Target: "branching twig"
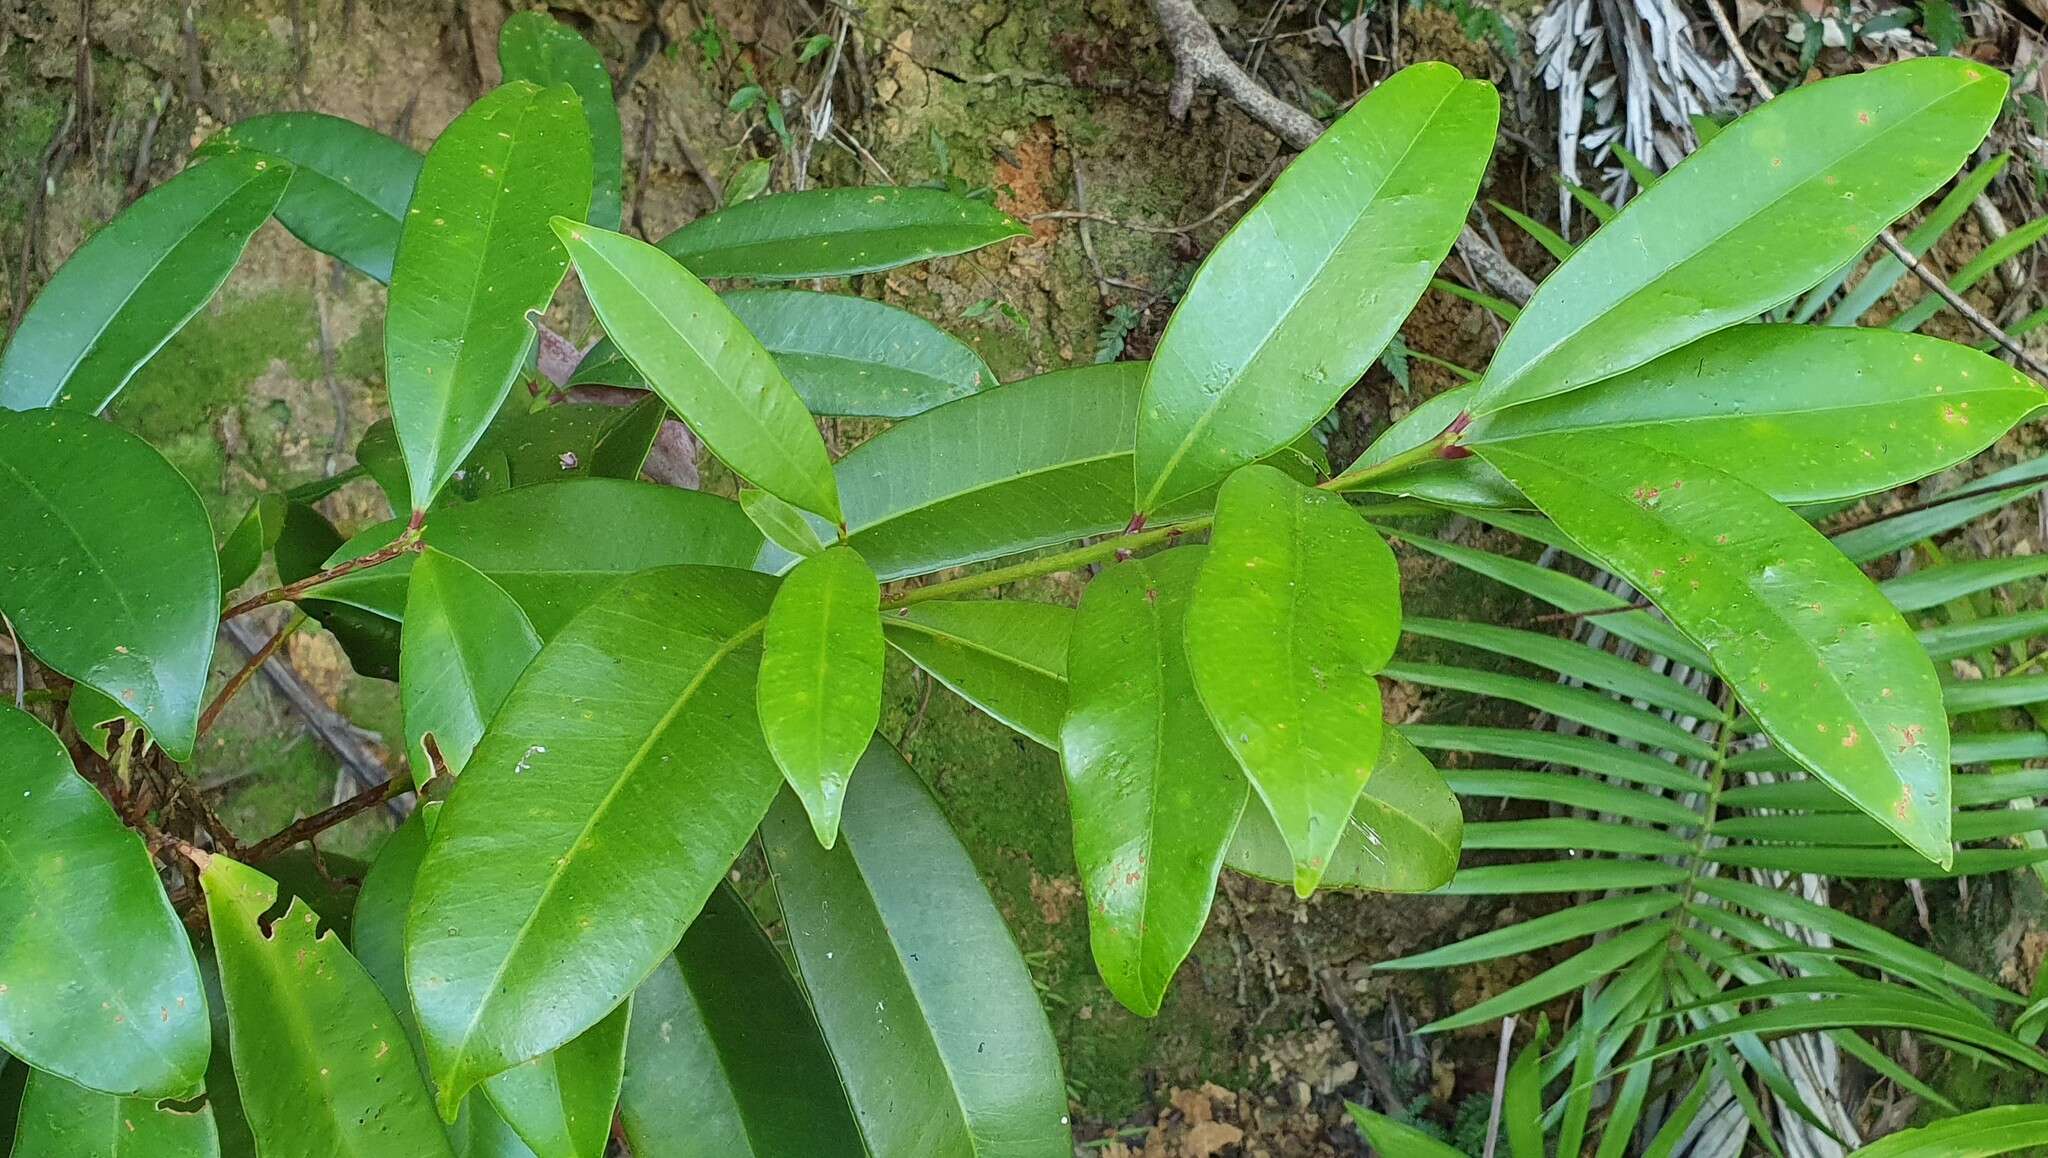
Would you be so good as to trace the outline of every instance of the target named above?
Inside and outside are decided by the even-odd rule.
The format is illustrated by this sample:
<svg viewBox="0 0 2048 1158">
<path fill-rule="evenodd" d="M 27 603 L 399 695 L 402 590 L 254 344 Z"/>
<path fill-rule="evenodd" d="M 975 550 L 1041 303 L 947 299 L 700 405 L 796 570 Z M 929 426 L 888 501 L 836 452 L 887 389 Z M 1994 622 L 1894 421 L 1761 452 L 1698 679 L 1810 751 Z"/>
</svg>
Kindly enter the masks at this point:
<svg viewBox="0 0 2048 1158">
<path fill-rule="evenodd" d="M 307 592 L 327 582 L 377 566 L 403 555 L 420 549 L 420 527 L 423 521 L 423 512 L 416 511 L 408 528 L 392 543 L 371 553 L 349 560 L 295 582 L 260 593 L 228 609 L 222 616 L 222 620 L 229 620 L 256 609 L 276 603 L 295 600 Z"/>
<path fill-rule="evenodd" d="M 270 659 L 292 634 L 308 621 L 304 611 L 295 611 L 286 624 L 266 643 L 251 656 L 241 669 L 229 678 L 215 698 L 204 710 L 198 722 L 197 735 L 202 738 L 208 733 L 225 707 L 264 663 Z"/>
<path fill-rule="evenodd" d="M 274 657 L 261 667 L 267 679 L 303 718 L 319 741 L 334 754 L 360 785 L 375 784 L 390 775 L 379 754 L 365 739 L 364 733 L 326 703 L 282 657 Z M 245 622 L 232 620 L 221 625 L 224 633 L 247 654 L 261 648 L 261 638 Z"/>
<path fill-rule="evenodd" d="M 241 860 L 249 864 L 257 864 L 379 805 L 389 796 L 402 790 L 399 777 L 393 777 L 360 792 L 348 799 L 312 815 L 298 820 L 285 829 L 250 846 Z"/>
</svg>

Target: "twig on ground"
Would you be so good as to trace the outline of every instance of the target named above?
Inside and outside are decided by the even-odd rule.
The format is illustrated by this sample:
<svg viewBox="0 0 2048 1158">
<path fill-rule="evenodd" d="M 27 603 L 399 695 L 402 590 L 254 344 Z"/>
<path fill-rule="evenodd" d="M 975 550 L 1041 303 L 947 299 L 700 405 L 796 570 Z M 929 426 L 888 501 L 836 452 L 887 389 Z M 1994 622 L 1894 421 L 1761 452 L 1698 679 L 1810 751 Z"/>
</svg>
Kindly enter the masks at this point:
<svg viewBox="0 0 2048 1158">
<path fill-rule="evenodd" d="M 204 737 L 211 729 L 225 707 L 262 665 L 270 659 L 292 634 L 307 622 L 308 618 L 304 612 L 295 609 L 293 614 L 282 628 L 267 642 L 262 645 L 234 675 L 229 678 L 211 703 L 206 706 L 198 721 L 197 736 Z"/>
<path fill-rule="evenodd" d="M 1100 223 L 1135 232 L 1162 235 L 1177 235 L 1190 233 L 1214 221 L 1230 209 L 1250 198 L 1263 189 L 1280 168 L 1283 159 L 1276 157 L 1259 177 L 1200 217 L 1183 224 L 1160 225 L 1126 220 L 1084 209 L 1046 211 L 1031 215 L 1026 221 L 1055 220 L 1073 220 L 1085 223 Z"/>
<path fill-rule="evenodd" d="M 1330 1013 L 1342 1040 L 1365 1076 L 1369 1087 L 1381 1103 L 1383 1112 L 1392 1115 L 1401 1113 L 1403 1104 L 1390 1073 L 1374 1048 L 1371 1039 L 1343 999 L 1331 968 L 1313 969 L 1323 1003 Z M 1306 940 L 1297 930 L 1296 937 L 1306 956 L 1308 952 Z"/>
<path fill-rule="evenodd" d="M 370 736 L 345 718 L 308 685 L 293 667 L 281 657 L 273 656 L 260 668 L 266 678 L 305 721 L 317 739 L 330 750 L 361 784 L 376 784 L 390 775 L 381 756 L 369 742 Z M 232 620 L 221 626 L 232 642 L 246 653 L 252 654 L 263 646 L 263 638 L 245 622 Z"/>
<path fill-rule="evenodd" d="M 680 123 L 671 118 L 668 123 L 685 161 L 711 194 L 716 204 L 723 207 L 725 201 L 724 186 L 705 164 L 690 142 Z"/>
</svg>

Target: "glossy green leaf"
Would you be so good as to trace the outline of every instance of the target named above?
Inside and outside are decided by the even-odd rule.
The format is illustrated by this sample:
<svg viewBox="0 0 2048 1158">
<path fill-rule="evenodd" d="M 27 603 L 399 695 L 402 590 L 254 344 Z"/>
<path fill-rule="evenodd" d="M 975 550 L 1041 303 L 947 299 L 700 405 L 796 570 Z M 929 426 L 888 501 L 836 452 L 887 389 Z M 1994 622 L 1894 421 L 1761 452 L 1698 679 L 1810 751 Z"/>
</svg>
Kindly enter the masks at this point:
<svg viewBox="0 0 2048 1158">
<path fill-rule="evenodd" d="M 746 278 L 783 280 L 847 276 L 965 252 L 1029 233 L 1025 226 L 986 203 L 931 188 L 847 187 L 816 189 L 754 198 L 698 218 L 661 239 L 660 247 L 700 278 Z"/>
<path fill-rule="evenodd" d="M 402 588 L 396 592 L 390 616 L 342 603 L 303 597 L 297 605 L 337 639 L 357 673 L 385 680 L 398 679 L 400 629 L 396 616 L 402 612 L 404 596 Z M 322 570 L 327 558 L 343 545 L 343 538 L 327 519 L 312 507 L 296 501 L 289 503 L 273 554 L 280 582 L 294 583 Z"/>
<path fill-rule="evenodd" d="M 225 995 L 234 1065 L 243 1108 L 264 1158 L 417 1155 L 423 1158 L 450 1153 L 400 1023 L 369 976 L 329 930 L 316 932 L 318 917 L 297 899 L 266 929 L 260 921 L 277 901 L 278 887 L 270 878 L 218 854 L 206 859 L 201 877 Z"/>
<path fill-rule="evenodd" d="M 1437 1033 L 1490 1022 L 1542 1004 L 1609 975 L 1648 952 L 1656 952 L 1670 935 L 1670 928 L 1660 923 L 1635 927 L 1592 946 L 1518 984 L 1494 996 L 1422 1027 L 1420 1033 Z"/>
<path fill-rule="evenodd" d="M 747 572 L 686 566 L 644 571 L 609 590 L 542 649 L 505 701 L 449 798 L 422 867 L 408 925 L 406 974 L 446 1118 L 474 1083 L 566 1043 L 607 1015 L 669 951 L 750 836 L 782 778 L 761 737 L 753 703 L 760 632 L 768 611 L 773 581 Z"/>
<path fill-rule="evenodd" d="M 934 678 L 988 715 L 1045 747 L 1058 750 L 1060 726 L 1068 708 L 1066 666 L 1074 612 L 1065 606 L 1006 600 L 929 601 L 886 613 L 882 621 L 887 642 Z"/>
<path fill-rule="evenodd" d="M 1463 817 L 1456 797 L 1428 761 L 1398 731 L 1383 729 L 1383 747 L 1372 775 L 1358 799 L 1319 887 L 1392 892 L 1425 892 L 1450 881 L 1458 865 Z M 1226 863 L 1240 873 L 1278 883 L 1293 881 L 1292 859 L 1285 842 L 1266 809 L 1247 808 L 1239 820 L 1227 850 Z"/>
<path fill-rule="evenodd" d="M 766 491 L 753 488 L 743 488 L 739 496 L 739 504 L 748 518 L 762 533 L 769 543 L 798 560 L 822 553 L 825 547 L 818 534 L 800 510 Z"/>
<path fill-rule="evenodd" d="M 744 480 L 834 522 L 842 521 L 838 492 L 824 443 L 809 412 L 768 353 L 710 289 L 681 265 L 652 246 L 620 234 L 559 220 L 554 228 L 568 248 L 593 308 L 613 341 L 701 440 Z"/>
<path fill-rule="evenodd" d="M 1371 1145 L 1380 1153 L 1401 1158 L 1465 1158 L 1465 1153 L 1412 1126 L 1346 1101 L 1345 1105 L 1353 1120 Z"/>
<path fill-rule="evenodd" d="M 505 80 L 523 80 L 542 87 L 561 84 L 575 90 L 589 134 L 593 179 L 587 219 L 599 228 L 618 229 L 621 221 L 621 187 L 623 176 L 623 146 L 620 119 L 610 78 L 598 53 L 582 36 L 544 12 L 515 12 L 501 25 L 499 41 L 499 59 Z"/>
<path fill-rule="evenodd" d="M 1391 550 L 1340 496 L 1302 486 L 1271 467 L 1253 466 L 1234 474 L 1219 495 L 1213 543 L 1193 592 L 1185 629 L 1188 660 L 1204 707 L 1274 819 L 1293 857 L 1295 891 L 1305 898 L 1326 871 L 1382 746 L 1381 696 L 1376 674 L 1391 656 L 1400 631 L 1399 573 Z"/>
<path fill-rule="evenodd" d="M 1516 895 L 1587 892 L 1614 889 L 1661 888 L 1682 883 L 1690 876 L 1686 869 L 1661 862 L 1599 858 L 1580 859 L 1487 866 L 1462 870 L 1436 895 Z"/>
<path fill-rule="evenodd" d="M 1636 442 L 1552 434 L 1490 446 L 1480 451 L 1593 557 L 1645 593 L 1706 650 L 1775 745 L 1938 864 L 1949 864 L 1949 731 L 1934 670 L 1911 632 L 1870 581 L 1802 520 L 1729 474 Z"/>
<path fill-rule="evenodd" d="M 626 575 L 655 567 L 686 563 L 745 568 L 758 554 L 762 538 L 735 503 L 706 493 L 612 479 L 587 479 L 517 489 L 435 513 L 426 530 L 425 542 L 477 568 L 513 597 L 544 640 L 558 633 L 577 612 Z M 393 619 L 402 618 L 413 555 L 409 555 L 316 588 L 322 598 L 348 603 Z M 334 553 L 334 562 L 367 554 L 397 538 L 404 524 L 396 520 L 363 531 Z"/>
<path fill-rule="evenodd" d="M 1989 1158 L 2048 1145 L 2048 1105 L 2006 1105 L 1990 1107 L 1892 1134 L 1853 1151 L 1852 1158 Z"/>
<path fill-rule="evenodd" d="M 210 1040 L 203 989 L 189 942 L 156 877 L 150 855 L 95 788 L 74 772 L 62 742 L 35 718 L 7 703 L 0 708 L 0 881 L 0 980 L 0 1047 L 36 1067 L 104 1093 L 154 1098 L 190 1096 L 206 1069 Z"/>
<path fill-rule="evenodd" d="M 1307 431 L 1375 360 L 1407 316 L 1459 233 L 1491 151 L 1498 119 L 1498 97 L 1490 84 L 1465 80 L 1453 66 L 1434 62 L 1410 66 L 1377 84 L 1293 162 L 1205 259 L 1167 325 L 1147 376 L 1136 437 L 1136 510 L 1149 514 L 1168 502 L 1203 490 Z"/>
<path fill-rule="evenodd" d="M 752 289 L 724 292 L 720 300 L 764 346 L 813 414 L 905 418 L 997 384 L 993 373 L 968 345 L 916 315 L 880 302 L 849 295 L 790 290 Z M 579 364 L 569 381 L 645 388 L 647 382 L 608 338 L 590 351 Z"/>
<path fill-rule="evenodd" d="M 217 629 L 221 585 L 211 523 L 198 495 L 179 473 L 143 440 L 106 422 L 73 411 L 0 412 L 0 539 L 11 557 L 0 569 L 0 610 L 12 623 L 23 645 L 49 668 L 99 690 L 138 716 L 164 751 L 179 761 L 190 759 Z"/>
<path fill-rule="evenodd" d="M 379 282 L 388 284 L 406 210 L 423 164 L 421 155 L 405 144 L 352 121 L 322 113 L 286 111 L 242 120 L 210 137 L 198 151 L 203 154 L 250 151 L 286 159 L 295 167 L 290 183 L 273 211 L 279 222 L 308 246 L 337 258 Z"/>
<path fill-rule="evenodd" d="M 1917 611 L 1939 606 L 1968 595 L 2048 574 L 2048 555 L 2023 555 L 2010 557 L 1959 561 L 1926 567 L 1880 582 L 1879 587 L 1894 607 L 1903 612 Z"/>
<path fill-rule="evenodd" d="M 871 1154 L 972 1154 L 991 1158 L 1064 1155 L 1072 1148 L 1058 1051 L 1015 943 L 930 791 L 895 751 L 878 739 L 864 758 L 847 795 L 838 847 L 821 849 L 797 800 L 785 792 L 770 810 L 761 830 L 791 949 Z"/>
<path fill-rule="evenodd" d="M 513 488 L 591 477 L 637 480 L 668 410 L 662 400 L 650 394 L 631 407 L 570 404 L 548 406 L 538 410 L 519 409 L 515 400 L 492 424 L 441 496 L 445 505 L 454 497 L 472 501 Z M 394 510 L 404 508 L 395 500 Z"/>
<path fill-rule="evenodd" d="M 140 728 L 141 722 L 134 713 L 104 694 L 86 684 L 74 684 L 65 706 L 73 728 L 92 750 L 104 758 L 111 755 L 111 738 L 109 726 L 116 722 L 126 722 Z"/>
<path fill-rule="evenodd" d="M 787 964 L 732 886 L 720 883 L 676 949 L 635 992 L 619 1115 L 636 1158 L 778 1158 L 783 1155 L 861 1154 L 865 1148 L 818 1023 Z"/>
<path fill-rule="evenodd" d="M 1796 87 L 1735 121 L 1634 200 L 1543 282 L 1499 348 L 1471 409 L 1481 415 L 1597 382 L 1785 302 L 1863 251 L 1882 229 L 1952 177 L 1987 132 L 2006 95 L 2004 76 L 1971 60 L 1923 58 Z"/>
<path fill-rule="evenodd" d="M 283 495 L 266 493 L 259 496 L 248 512 L 223 541 L 218 553 L 222 590 L 224 595 L 244 583 L 254 574 L 281 534 L 285 522 L 287 503 Z"/>
<path fill-rule="evenodd" d="M 269 156 L 247 154 L 217 157 L 193 165 L 133 203 L 76 249 L 27 307 L 0 361 L 0 409 L 62 408 L 97 414 L 117 395 L 135 373 L 205 305 L 233 269 L 249 239 L 267 219 L 292 177 L 292 166 Z"/>
<path fill-rule="evenodd" d="M 1112 363 L 1057 371 L 987 390 L 898 423 L 847 454 L 835 468 L 852 545 L 886 581 L 1122 530 L 1130 520 L 1131 451 L 1144 363 Z M 1155 517 L 1160 523 L 1210 510 L 1213 491 L 1171 505 Z M 1292 446 L 1271 457 L 1273 463 L 1304 479 L 1311 473 Z M 786 553 L 770 548 L 760 565 L 781 571 L 791 559 Z M 814 525 L 826 539 L 833 531 L 820 519 Z"/>
<path fill-rule="evenodd" d="M 211 1108 L 203 1104 L 194 1109 L 161 1108 L 154 1099 L 121 1097 L 92 1091 L 45 1072 L 32 1071 L 26 1081 L 13 1136 L 12 1158 L 220 1158 L 220 1141 Z"/>
<path fill-rule="evenodd" d="M 1548 1018 L 1539 1018 L 1533 1039 L 1517 1053 L 1507 1074 L 1503 1094 L 1501 1117 L 1507 1136 L 1511 1158 L 1547 1158 L 1543 1135 L 1541 1062 L 1549 1034 Z"/>
<path fill-rule="evenodd" d="M 1936 205 L 1901 239 L 1903 247 L 1916 257 L 1923 257 L 1962 219 L 1975 201 L 2008 164 L 2010 154 L 1999 154 L 1958 180 Z M 1850 290 L 1829 311 L 1825 323 L 1832 326 L 1853 326 L 1907 274 L 1906 267 L 1888 252 L 1877 259 Z M 1808 316 L 1795 319 L 1803 322 L 1811 315 L 1803 302 L 1801 312 Z M 1807 302 L 1819 305 L 1810 294 Z M 1851 271 L 1845 266 L 1844 275 Z"/>
<path fill-rule="evenodd" d="M 1067 652 L 1070 704 L 1060 731 L 1075 854 L 1087 903 L 1092 952 L 1103 981 L 1121 1003 L 1144 1016 L 1156 1015 L 1167 988 L 1207 922 L 1220 866 L 1248 794 L 1244 776 L 1205 715 L 1188 671 L 1181 627 L 1203 550 L 1194 547 L 1121 563 L 1097 575 L 1082 598 Z"/>
<path fill-rule="evenodd" d="M 563 1046 L 488 1078 L 481 1088 L 495 1111 L 538 1158 L 604 1158 L 620 1094 L 631 1003 L 630 998 L 602 1020 Z"/>
<path fill-rule="evenodd" d="M 1741 1034 L 1793 1033 L 1836 1028 L 1884 1028 L 1905 1029 L 1972 1046 L 1999 1060 L 2017 1062 L 2041 1073 L 2048 1073 L 2048 1060 L 2043 1060 L 2038 1051 L 1939 1002 L 1907 995 L 1895 986 L 1895 995 L 1889 998 L 1865 995 L 1791 1002 L 1711 1023 L 1709 1027 L 1662 1042 L 1642 1055 L 1647 1061 Z"/>
<path fill-rule="evenodd" d="M 400 697 L 409 758 L 415 783 L 423 786 L 436 769 L 424 746 L 429 735 L 443 767 L 459 774 L 512 686 L 541 647 L 541 641 L 517 603 L 484 574 L 453 556 L 429 548 L 415 561 L 407 589 L 404 647 L 400 655 Z"/>
<path fill-rule="evenodd" d="M 879 617 L 880 585 L 855 551 L 839 545 L 799 564 L 778 587 L 763 633 L 756 708 L 768 748 L 809 815 L 820 843 L 829 850 L 835 840 L 847 781 L 873 735 L 880 713 L 885 645 Z"/>
<path fill-rule="evenodd" d="M 1751 325 L 1728 328 L 1591 387 L 1488 414 L 1474 421 L 1464 441 L 1470 447 L 1534 434 L 1576 432 L 1624 438 L 1673 454 L 1714 464 L 1784 503 L 1816 503 L 1870 494 L 1923 478 L 1973 456 L 2043 405 L 2043 390 L 2011 367 L 1965 346 L 1887 330 Z"/>
<path fill-rule="evenodd" d="M 471 452 L 510 391 L 535 336 L 527 314 L 545 309 L 568 268 L 547 224 L 553 216 L 583 217 L 591 189 L 590 140 L 576 96 L 565 85 L 546 89 L 515 80 L 485 95 L 448 126 L 429 151 L 407 211 L 392 277 L 384 339 L 391 410 L 405 458 L 413 506 L 425 509 Z"/>
</svg>

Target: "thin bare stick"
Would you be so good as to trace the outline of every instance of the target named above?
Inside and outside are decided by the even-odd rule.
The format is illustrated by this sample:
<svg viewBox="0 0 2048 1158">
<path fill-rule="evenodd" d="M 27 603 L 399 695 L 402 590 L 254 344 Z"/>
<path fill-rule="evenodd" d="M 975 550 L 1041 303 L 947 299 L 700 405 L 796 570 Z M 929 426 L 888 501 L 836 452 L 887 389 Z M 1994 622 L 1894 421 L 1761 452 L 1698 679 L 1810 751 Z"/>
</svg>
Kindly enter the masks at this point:
<svg viewBox="0 0 2048 1158">
<path fill-rule="evenodd" d="M 246 662 L 224 685 L 213 701 L 205 708 L 198 722 L 197 735 L 203 737 L 208 733 L 227 704 L 262 666 L 271 658 L 290 636 L 309 620 L 304 611 L 295 611 L 287 623 Z"/>
<path fill-rule="evenodd" d="M 2037 379 L 2037 384 L 2048 384 L 2048 370 L 2008 334 L 1988 317 L 1967 302 L 1921 261 L 1909 252 L 1888 227 L 1879 233 L 1878 242 L 1929 289 L 1966 320 L 2008 352 Z M 1764 79 L 1742 46 L 1738 33 L 1716 0 L 1707 0 L 1705 6 L 1749 85 L 1762 101 L 1774 99 L 1775 91 Z"/>
<path fill-rule="evenodd" d="M 277 603 L 294 600 L 316 587 L 344 576 L 369 569 L 421 548 L 420 531 L 424 513 L 415 511 L 412 522 L 402 534 L 390 544 L 371 553 L 349 560 L 305 578 L 258 594 L 228 609 L 222 616 L 223 620 L 233 619 L 250 611 Z"/>
<path fill-rule="evenodd" d="M 1212 222 L 1230 209 L 1248 199 L 1264 187 L 1281 165 L 1283 159 L 1275 158 L 1261 176 L 1199 218 L 1183 224 L 1162 225 L 1124 220 L 1088 210 L 1053 210 L 1031 215 L 1027 220 L 1032 222 L 1053 219 L 1101 223 L 1140 233 L 1172 235 L 1189 233 Z"/>
<path fill-rule="evenodd" d="M 1483 1154 L 1483 1158 L 1494 1158 L 1503 1108 L 1506 1077 L 1509 1066 L 1513 1033 L 1517 1018 L 1510 1016 L 1503 1018 L 1495 1074 L 1491 1106 Z"/>
<path fill-rule="evenodd" d="M 24 654 L 17 635 L 9 619 L 0 612 L 0 625 L 4 625 L 11 643 L 15 664 L 15 699 L 17 708 L 25 710 L 26 671 Z"/>
<path fill-rule="evenodd" d="M 403 791 L 397 776 L 359 792 L 348 799 L 312 815 L 298 820 L 285 829 L 250 846 L 242 860 L 250 864 L 257 864 L 379 805 L 396 791 Z"/>
</svg>

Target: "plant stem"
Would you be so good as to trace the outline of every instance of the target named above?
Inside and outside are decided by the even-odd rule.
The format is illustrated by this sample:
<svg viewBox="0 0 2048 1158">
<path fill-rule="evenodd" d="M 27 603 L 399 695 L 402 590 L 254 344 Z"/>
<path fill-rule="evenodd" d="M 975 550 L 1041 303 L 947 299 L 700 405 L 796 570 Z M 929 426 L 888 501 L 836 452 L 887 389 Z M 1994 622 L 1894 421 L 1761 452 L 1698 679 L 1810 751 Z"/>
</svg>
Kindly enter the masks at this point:
<svg viewBox="0 0 2048 1158">
<path fill-rule="evenodd" d="M 290 636 L 309 620 L 303 611 L 295 611 L 289 621 L 242 666 L 224 685 L 213 701 L 206 707 L 198 722 L 197 735 L 204 738 L 226 705 Z"/>
<path fill-rule="evenodd" d="M 1018 581 L 1071 570 L 1162 544 L 1209 528 L 1215 519 L 1207 514 L 1175 524 L 1120 534 L 1093 543 L 983 572 L 899 592 L 881 601 L 882 611 L 899 609 L 928 601 L 975 593 Z M 1459 440 L 1459 433 L 1449 431 L 1384 461 L 1360 467 L 1317 485 L 1321 489 L 1341 493 L 1360 489 L 1439 457 Z"/>
<path fill-rule="evenodd" d="M 223 620 L 232 619 L 253 610 L 280 602 L 295 600 L 309 590 L 344 576 L 366 570 L 420 549 L 420 533 L 424 513 L 415 511 L 411 522 L 403 533 L 390 544 L 371 553 L 349 560 L 295 582 L 263 592 L 229 608 L 222 616 Z"/>
<path fill-rule="evenodd" d="M 394 777 L 361 792 L 347 800 L 298 821 L 287 828 L 250 846 L 240 860 L 249 865 L 258 864 L 347 820 L 378 805 L 395 792 L 407 790 L 400 786 L 398 777 Z"/>
</svg>

